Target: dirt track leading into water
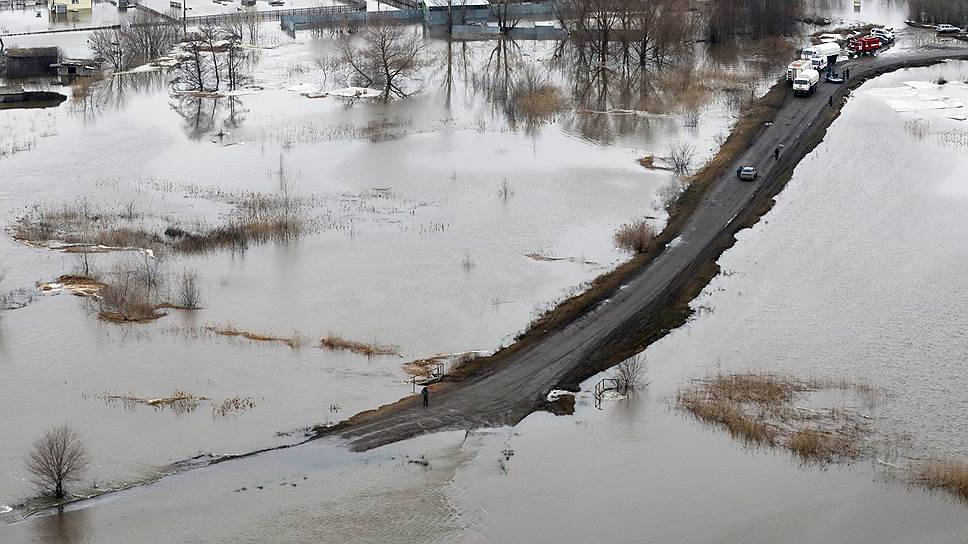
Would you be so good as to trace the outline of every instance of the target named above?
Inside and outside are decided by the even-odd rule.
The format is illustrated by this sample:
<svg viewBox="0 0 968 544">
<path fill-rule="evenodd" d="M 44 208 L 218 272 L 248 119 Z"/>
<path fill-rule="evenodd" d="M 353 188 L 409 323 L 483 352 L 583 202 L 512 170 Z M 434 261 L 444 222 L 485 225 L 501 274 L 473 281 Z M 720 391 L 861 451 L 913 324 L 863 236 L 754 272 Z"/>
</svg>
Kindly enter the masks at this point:
<svg viewBox="0 0 968 544">
<path fill-rule="evenodd" d="M 756 222 L 771 207 L 773 197 L 782 190 L 796 166 L 821 140 L 838 114 L 850 90 L 878 75 L 908 67 L 927 66 L 948 59 L 968 59 L 967 47 L 925 49 L 849 61 L 851 80 L 842 86 L 821 82 L 814 97 L 796 98 L 787 92 L 770 122 L 757 129 L 741 154 L 721 166 L 705 188 L 700 200 L 669 226 L 676 231 L 664 233 L 668 242 L 650 258 L 637 260 L 609 284 L 551 328 L 534 327 L 519 342 L 456 383 L 444 383 L 433 389 L 429 408 L 422 407 L 417 397 L 408 397 L 396 403 L 357 415 L 332 428 L 318 430 L 320 435 L 339 434 L 356 450 L 366 450 L 429 432 L 515 424 L 542 406 L 550 389 L 574 386 L 664 335 L 683 321 L 687 313 L 669 311 L 695 296 L 715 272 L 715 260 L 734 243 L 736 232 Z M 734 174 L 739 165 L 758 166 L 760 178 L 753 183 L 739 182 Z M 775 147 L 784 149 L 777 161 L 772 157 Z M 827 105 L 832 96 L 834 107 Z"/>
</svg>

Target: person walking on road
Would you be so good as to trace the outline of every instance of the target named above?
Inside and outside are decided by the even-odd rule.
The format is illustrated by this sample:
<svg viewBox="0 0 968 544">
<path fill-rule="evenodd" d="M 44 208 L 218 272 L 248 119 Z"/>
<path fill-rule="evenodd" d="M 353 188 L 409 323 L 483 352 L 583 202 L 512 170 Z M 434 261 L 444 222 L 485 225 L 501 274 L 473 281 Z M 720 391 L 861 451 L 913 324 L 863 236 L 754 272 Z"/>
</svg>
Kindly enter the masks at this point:
<svg viewBox="0 0 968 544">
<path fill-rule="evenodd" d="M 833 105 L 833 95 L 830 95 L 828 98 L 828 104 L 831 108 Z"/>
<path fill-rule="evenodd" d="M 426 386 L 424 387 L 423 387 L 421 392 L 422 398 L 422 402 L 424 407 L 428 407 L 429 405 L 429 390 Z"/>
<path fill-rule="evenodd" d="M 776 147 L 774 151 L 774 156 L 775 160 L 778 160 L 780 153 L 780 148 L 778 147 Z"/>
<path fill-rule="evenodd" d="M 845 83 L 850 77 L 850 72 L 849 68 L 845 68 L 844 77 Z"/>
</svg>

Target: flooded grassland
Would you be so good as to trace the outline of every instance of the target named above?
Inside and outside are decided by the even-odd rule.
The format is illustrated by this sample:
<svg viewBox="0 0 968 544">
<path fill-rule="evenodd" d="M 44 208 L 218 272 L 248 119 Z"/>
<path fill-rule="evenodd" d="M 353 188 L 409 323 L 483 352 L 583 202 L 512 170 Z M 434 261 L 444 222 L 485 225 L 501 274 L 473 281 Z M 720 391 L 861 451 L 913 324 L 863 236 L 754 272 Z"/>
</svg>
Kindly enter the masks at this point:
<svg viewBox="0 0 968 544">
<path fill-rule="evenodd" d="M 40 429 L 68 421 L 84 436 L 94 462 L 88 481 L 97 488 L 152 476 L 171 462 L 204 452 L 232 453 L 301 439 L 301 429 L 397 399 L 413 391 L 405 363 L 442 354 L 495 349 L 506 344 L 545 308 L 628 257 L 611 239 L 619 225 L 650 216 L 660 224 L 678 186 L 666 160 L 672 145 L 693 148 L 692 167 L 711 155 L 744 102 L 761 90 L 777 66 L 760 46 L 733 51 L 726 60 L 700 52 L 630 91 L 611 82 L 576 90 L 571 63 L 556 57 L 554 43 L 429 43 L 426 65 L 413 85 L 421 92 L 390 103 L 310 95 L 338 87 L 331 70 L 335 36 L 301 31 L 294 39 L 266 29 L 250 63 L 251 82 L 219 99 L 174 93 L 163 69 L 62 88 L 71 98 L 56 109 L 0 110 L 0 209 L 7 234 L 0 241 L 0 266 L 7 272 L 2 288 L 18 297 L 0 320 L 0 370 L 4 377 L 0 488 L 8 504 L 30 495 L 21 460 Z M 554 91 L 566 105 L 549 108 L 514 95 L 522 79 Z M 685 84 L 694 87 L 685 103 L 679 99 Z"/>
</svg>

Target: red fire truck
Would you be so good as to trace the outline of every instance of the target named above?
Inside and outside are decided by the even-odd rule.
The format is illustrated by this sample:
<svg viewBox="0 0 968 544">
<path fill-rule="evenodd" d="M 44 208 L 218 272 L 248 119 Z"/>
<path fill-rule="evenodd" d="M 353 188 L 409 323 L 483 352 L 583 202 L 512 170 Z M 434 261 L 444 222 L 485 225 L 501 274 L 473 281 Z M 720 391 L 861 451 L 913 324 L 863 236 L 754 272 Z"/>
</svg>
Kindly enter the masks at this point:
<svg viewBox="0 0 968 544">
<path fill-rule="evenodd" d="M 865 36 L 862 37 L 851 39 L 848 44 L 849 57 L 854 58 L 867 55 L 874 55 L 881 46 L 881 42 L 880 38 L 873 36 Z"/>
</svg>

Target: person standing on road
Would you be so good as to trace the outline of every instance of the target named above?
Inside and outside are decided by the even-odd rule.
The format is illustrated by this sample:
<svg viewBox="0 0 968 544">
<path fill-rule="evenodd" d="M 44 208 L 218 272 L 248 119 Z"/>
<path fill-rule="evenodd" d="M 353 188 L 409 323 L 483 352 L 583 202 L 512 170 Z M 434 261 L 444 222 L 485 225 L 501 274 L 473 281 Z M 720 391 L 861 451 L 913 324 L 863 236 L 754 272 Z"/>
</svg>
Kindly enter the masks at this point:
<svg viewBox="0 0 968 544">
<path fill-rule="evenodd" d="M 830 95 L 828 98 L 828 104 L 831 108 L 833 105 L 833 95 Z"/>
<path fill-rule="evenodd" d="M 779 147 L 776 147 L 774 151 L 774 156 L 775 160 L 778 160 L 780 154 L 780 150 Z"/>
<path fill-rule="evenodd" d="M 429 389 L 425 386 L 424 388 L 423 386 L 421 393 L 423 406 L 426 407 L 430 406 L 429 405 Z"/>
<path fill-rule="evenodd" d="M 849 68 L 845 68 L 844 77 L 845 83 L 850 77 L 850 72 Z"/>
</svg>

